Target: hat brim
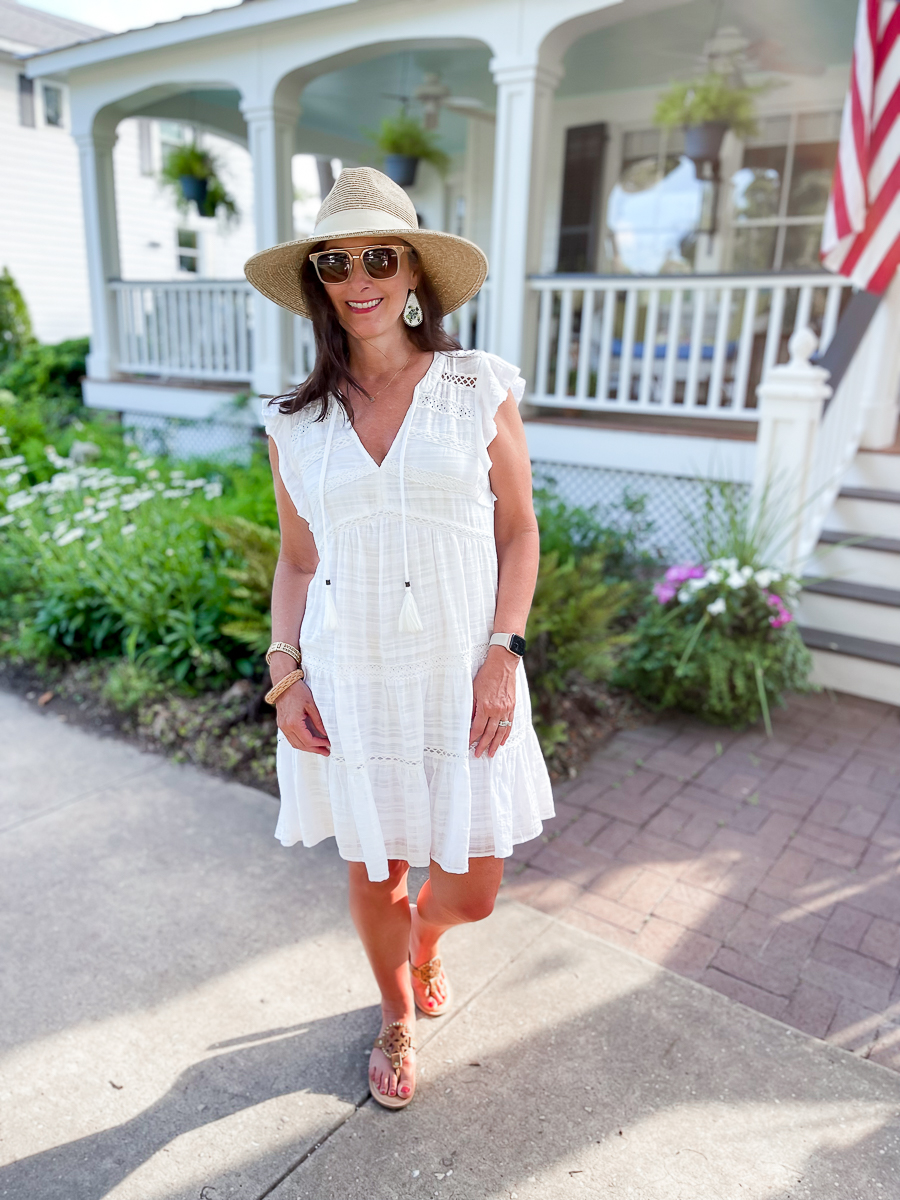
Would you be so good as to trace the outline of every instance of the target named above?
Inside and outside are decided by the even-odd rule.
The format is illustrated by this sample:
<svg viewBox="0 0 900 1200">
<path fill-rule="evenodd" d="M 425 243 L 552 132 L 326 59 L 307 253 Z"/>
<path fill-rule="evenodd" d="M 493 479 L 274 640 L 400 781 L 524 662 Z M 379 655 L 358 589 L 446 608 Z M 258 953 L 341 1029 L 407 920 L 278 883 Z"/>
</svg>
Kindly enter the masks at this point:
<svg viewBox="0 0 900 1200">
<path fill-rule="evenodd" d="M 434 289 L 444 315 L 453 312 L 473 297 L 481 288 L 487 275 L 488 263 L 485 254 L 478 246 L 464 238 L 441 231 L 398 229 L 357 230 L 316 235 L 284 243 L 256 253 L 245 263 L 244 272 L 251 285 L 273 302 L 304 318 L 311 316 L 302 293 L 300 279 L 302 266 L 314 246 L 323 242 L 356 237 L 399 238 L 416 248 L 421 267 Z"/>
</svg>

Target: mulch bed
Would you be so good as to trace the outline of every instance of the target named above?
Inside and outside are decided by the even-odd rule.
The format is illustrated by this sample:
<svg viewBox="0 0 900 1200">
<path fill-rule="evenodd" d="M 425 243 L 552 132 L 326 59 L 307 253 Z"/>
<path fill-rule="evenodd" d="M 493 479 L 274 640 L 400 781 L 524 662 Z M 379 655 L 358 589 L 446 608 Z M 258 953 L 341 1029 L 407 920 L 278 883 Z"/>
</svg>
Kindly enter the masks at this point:
<svg viewBox="0 0 900 1200">
<path fill-rule="evenodd" d="M 153 699 L 127 712 L 115 708 L 103 694 L 109 665 L 100 662 L 39 666 L 0 660 L 0 686 L 54 712 L 68 722 L 107 736 L 116 736 L 180 762 L 188 762 L 219 775 L 277 795 L 274 712 L 262 701 L 268 682 L 240 680 L 222 692 L 207 692 L 191 696 L 176 693 Z M 653 722 L 656 718 L 627 693 L 613 691 L 604 685 L 583 682 L 556 700 L 556 718 L 569 722 L 568 740 L 557 746 L 547 760 L 552 780 L 576 777 L 580 768 L 613 732 Z"/>
</svg>

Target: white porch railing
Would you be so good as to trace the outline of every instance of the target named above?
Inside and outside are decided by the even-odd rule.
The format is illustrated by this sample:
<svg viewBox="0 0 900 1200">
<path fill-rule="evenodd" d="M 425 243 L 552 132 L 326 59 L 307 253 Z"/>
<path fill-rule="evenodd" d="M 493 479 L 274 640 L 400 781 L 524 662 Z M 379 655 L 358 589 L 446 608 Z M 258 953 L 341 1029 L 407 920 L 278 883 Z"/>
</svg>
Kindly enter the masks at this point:
<svg viewBox="0 0 900 1200">
<path fill-rule="evenodd" d="M 792 274 L 630 277 L 544 276 L 530 278 L 528 288 L 539 295 L 536 360 L 530 402 L 543 407 L 649 413 L 747 420 L 757 419 L 756 386 L 770 367 L 787 359 L 787 342 L 794 331 L 810 326 L 818 334 L 821 353 L 832 339 L 850 284 L 842 278 L 812 272 Z"/>
<path fill-rule="evenodd" d="M 115 299 L 118 339 L 118 366 L 121 371 L 139 374 L 156 374 L 195 379 L 240 381 L 249 380 L 252 366 L 251 286 L 245 281 L 179 280 L 156 282 L 109 281 L 109 287 Z"/>
<path fill-rule="evenodd" d="M 767 373 L 759 388 L 760 418 L 753 492 L 755 504 L 775 536 L 776 554 L 782 564 L 800 575 L 812 554 L 847 471 L 860 447 L 881 448 L 893 441 L 900 384 L 900 276 L 885 295 L 852 354 L 832 394 L 828 371 L 809 362 L 817 341 L 810 329 L 801 329 L 791 337 L 791 362 L 777 365 Z"/>
</svg>

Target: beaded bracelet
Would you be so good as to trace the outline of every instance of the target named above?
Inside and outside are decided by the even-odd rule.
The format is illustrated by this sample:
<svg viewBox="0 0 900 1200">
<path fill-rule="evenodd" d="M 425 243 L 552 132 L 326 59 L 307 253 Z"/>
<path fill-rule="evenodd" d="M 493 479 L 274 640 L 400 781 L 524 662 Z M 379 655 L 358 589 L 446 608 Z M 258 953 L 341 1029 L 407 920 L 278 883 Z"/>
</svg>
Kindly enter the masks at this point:
<svg viewBox="0 0 900 1200">
<path fill-rule="evenodd" d="M 288 643 L 281 641 L 275 641 L 270 646 L 266 653 L 265 660 L 268 666 L 271 662 L 271 659 L 274 653 L 281 652 L 288 654 L 299 665 L 302 660 L 301 652 L 298 648 Z"/>
<path fill-rule="evenodd" d="M 291 672 L 284 677 L 265 694 L 265 701 L 269 704 L 274 706 L 281 695 L 285 692 L 295 683 L 304 679 L 306 675 L 301 668 Z"/>
</svg>

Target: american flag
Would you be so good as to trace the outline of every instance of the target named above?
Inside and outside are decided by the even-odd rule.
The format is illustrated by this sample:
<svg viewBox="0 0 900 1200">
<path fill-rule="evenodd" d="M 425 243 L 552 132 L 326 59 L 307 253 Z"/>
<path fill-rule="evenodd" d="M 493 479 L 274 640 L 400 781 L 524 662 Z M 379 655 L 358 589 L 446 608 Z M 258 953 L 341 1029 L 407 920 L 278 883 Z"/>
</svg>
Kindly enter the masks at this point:
<svg viewBox="0 0 900 1200">
<path fill-rule="evenodd" d="M 900 5 L 897 0 L 859 0 L 850 84 L 843 111 L 838 156 L 824 224 L 820 258 L 828 269 L 849 278 L 859 287 L 879 294 L 887 288 L 900 262 Z"/>
</svg>

